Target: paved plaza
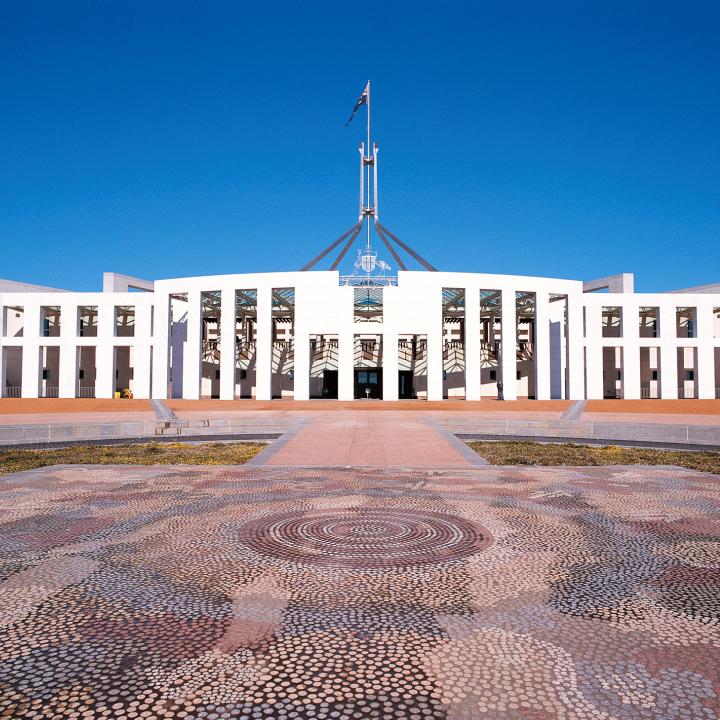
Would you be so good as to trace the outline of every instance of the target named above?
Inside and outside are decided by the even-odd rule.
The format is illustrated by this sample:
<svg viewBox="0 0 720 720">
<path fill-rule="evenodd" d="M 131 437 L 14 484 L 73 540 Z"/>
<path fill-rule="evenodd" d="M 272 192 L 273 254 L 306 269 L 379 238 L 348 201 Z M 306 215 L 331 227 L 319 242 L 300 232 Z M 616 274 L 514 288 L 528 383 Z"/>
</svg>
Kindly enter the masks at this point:
<svg viewBox="0 0 720 720">
<path fill-rule="evenodd" d="M 2 583 L 0 587 L 0 716 L 12 718 L 253 718 L 547 720 L 552 718 L 693 720 L 718 717 L 720 682 L 720 493 L 718 477 L 669 467 L 560 468 L 456 467 L 442 469 L 360 468 L 63 466 L 0 477 Z"/>
</svg>

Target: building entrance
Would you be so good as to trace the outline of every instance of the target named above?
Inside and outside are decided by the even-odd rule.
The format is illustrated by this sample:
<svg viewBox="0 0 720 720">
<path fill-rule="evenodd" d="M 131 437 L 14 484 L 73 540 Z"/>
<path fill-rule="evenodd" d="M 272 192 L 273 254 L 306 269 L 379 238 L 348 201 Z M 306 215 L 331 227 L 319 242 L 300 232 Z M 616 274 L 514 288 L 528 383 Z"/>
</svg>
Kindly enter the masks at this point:
<svg viewBox="0 0 720 720">
<path fill-rule="evenodd" d="M 328 399 L 338 399 L 338 370 L 324 370 L 322 378 L 322 397 Z"/>
<path fill-rule="evenodd" d="M 373 369 L 365 368 L 356 368 L 354 382 L 354 397 L 357 399 L 365 398 L 376 399 L 382 399 L 382 368 Z"/>
<path fill-rule="evenodd" d="M 399 399 L 411 399 L 414 397 L 413 386 L 413 375 L 412 371 L 403 371 L 399 371 L 398 394 Z"/>
</svg>

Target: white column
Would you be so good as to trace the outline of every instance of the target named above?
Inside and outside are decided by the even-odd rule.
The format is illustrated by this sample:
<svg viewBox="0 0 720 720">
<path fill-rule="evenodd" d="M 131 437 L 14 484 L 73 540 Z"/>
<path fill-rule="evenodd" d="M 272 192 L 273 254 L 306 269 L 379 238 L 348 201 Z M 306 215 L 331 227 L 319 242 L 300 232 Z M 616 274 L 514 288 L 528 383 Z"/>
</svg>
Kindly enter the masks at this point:
<svg viewBox="0 0 720 720">
<path fill-rule="evenodd" d="M 151 377 L 151 344 L 150 340 L 151 320 L 151 303 L 138 303 L 135 307 L 135 327 L 132 357 L 133 365 L 133 396 L 140 399 L 146 399 L 150 397 Z"/>
<path fill-rule="evenodd" d="M 143 303 L 135 305 L 135 330 L 134 332 L 135 342 L 147 342 L 151 335 L 151 315 L 152 305 L 148 303 Z"/>
<path fill-rule="evenodd" d="M 567 346 L 568 350 L 568 388 L 566 394 L 568 399 L 579 400 L 584 398 L 584 360 L 582 331 L 583 327 L 582 319 L 583 299 L 582 292 L 568 294 Z"/>
<path fill-rule="evenodd" d="M 660 307 L 659 313 L 660 317 L 660 331 L 659 335 L 660 353 L 660 380 L 661 390 L 660 394 L 662 399 L 677 399 L 678 395 L 677 364 L 676 317 L 676 305 L 665 302 Z"/>
<path fill-rule="evenodd" d="M 399 378 L 398 347 L 398 336 L 397 332 L 385 332 L 382 338 L 382 355 L 383 383 L 382 387 L 383 393 L 383 400 L 398 400 L 399 388 L 398 390 Z"/>
<path fill-rule="evenodd" d="M 585 307 L 586 343 L 585 361 L 586 365 L 587 385 L 586 395 L 588 399 L 603 399 L 604 390 L 603 385 L 603 356 L 602 333 L 602 305 L 592 302 Z"/>
<path fill-rule="evenodd" d="M 236 294 L 234 288 L 223 288 L 221 292 L 220 344 L 220 400 L 233 400 L 235 395 L 235 363 L 236 331 Z"/>
<path fill-rule="evenodd" d="M 77 381 L 77 353 L 76 342 L 78 326 L 77 304 L 60 304 L 60 334 L 58 396 L 62 398 L 75 398 Z"/>
<path fill-rule="evenodd" d="M 443 331 L 442 308 L 442 288 L 437 288 L 432 294 L 428 309 L 428 329 L 426 337 L 427 367 L 427 400 L 432 401 L 441 401 L 443 397 Z"/>
<path fill-rule="evenodd" d="M 293 381 L 294 393 L 294 400 L 309 400 L 309 374 L 310 370 L 309 345 L 309 334 L 299 329 L 297 323 L 297 315 L 294 336 L 294 377 Z"/>
<path fill-rule="evenodd" d="M 516 300 L 515 289 L 502 289 L 501 294 L 501 356 L 503 392 L 505 400 L 517 400 L 517 353 Z"/>
<path fill-rule="evenodd" d="M 639 307 L 635 305 L 623 304 L 622 309 L 623 362 L 623 399 L 640 399 L 641 395 L 640 370 L 639 323 Z"/>
<path fill-rule="evenodd" d="M 98 322 L 96 352 L 96 373 L 95 394 L 96 398 L 114 398 L 115 384 L 114 347 L 114 325 L 115 321 L 114 310 L 114 303 L 111 298 L 102 298 L 98 303 Z"/>
<path fill-rule="evenodd" d="M 256 400 L 270 400 L 272 396 L 271 380 L 272 376 L 272 288 L 257 288 L 257 327 L 256 350 Z"/>
<path fill-rule="evenodd" d="M 169 367 L 169 350 L 170 304 L 169 295 L 164 293 L 159 295 L 156 291 L 155 295 L 154 316 L 153 356 L 152 369 L 153 376 L 152 383 L 152 397 L 158 399 L 167 399 Z"/>
<path fill-rule="evenodd" d="M 40 372 L 39 367 L 40 325 L 40 307 L 38 303 L 27 301 L 24 306 L 23 346 L 22 357 L 22 385 L 21 394 L 23 398 L 37 398 L 39 393 Z"/>
<path fill-rule="evenodd" d="M 187 293 L 188 300 L 187 321 L 187 335 L 183 355 L 183 399 L 199 399 L 200 394 L 201 360 L 201 290 L 192 290 Z"/>
<path fill-rule="evenodd" d="M 712 305 L 698 305 L 697 310 L 697 367 L 698 399 L 715 399 L 714 367 L 713 320 Z"/>
<path fill-rule="evenodd" d="M 344 328 L 338 335 L 338 399 L 346 401 L 354 399 L 354 333 L 351 325 L 349 328 Z"/>
<path fill-rule="evenodd" d="M 549 293 L 545 291 L 537 291 L 535 295 L 535 346 L 534 350 L 535 362 L 535 397 L 539 400 L 549 400 L 551 395 L 550 376 L 550 346 Z"/>
<path fill-rule="evenodd" d="M 465 396 L 467 401 L 478 401 L 481 397 L 480 342 L 480 297 L 478 288 L 465 288 L 465 325 L 464 348 L 465 370 Z"/>
</svg>

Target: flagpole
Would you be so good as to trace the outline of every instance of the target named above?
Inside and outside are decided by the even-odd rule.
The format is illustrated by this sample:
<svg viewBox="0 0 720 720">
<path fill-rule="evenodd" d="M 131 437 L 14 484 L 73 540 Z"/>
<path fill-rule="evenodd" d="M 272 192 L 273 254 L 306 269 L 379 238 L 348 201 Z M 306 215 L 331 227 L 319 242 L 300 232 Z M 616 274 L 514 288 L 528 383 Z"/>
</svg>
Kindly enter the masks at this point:
<svg viewBox="0 0 720 720">
<path fill-rule="evenodd" d="M 367 140 L 366 151 L 368 154 L 368 159 L 370 156 L 371 148 L 370 144 L 371 132 L 371 95 L 370 80 L 368 80 L 367 87 Z M 368 162 L 367 167 L 368 204 L 369 208 L 372 200 L 370 165 Z M 370 254 L 371 245 L 370 241 L 371 227 L 370 219 L 368 216 L 367 229 L 367 253 Z"/>
</svg>

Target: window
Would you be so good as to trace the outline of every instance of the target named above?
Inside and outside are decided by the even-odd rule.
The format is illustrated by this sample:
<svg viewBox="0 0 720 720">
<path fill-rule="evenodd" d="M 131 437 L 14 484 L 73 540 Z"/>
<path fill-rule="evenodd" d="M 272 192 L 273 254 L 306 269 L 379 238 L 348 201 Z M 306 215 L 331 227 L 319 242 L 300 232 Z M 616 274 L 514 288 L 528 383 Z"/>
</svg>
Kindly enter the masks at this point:
<svg viewBox="0 0 720 720">
<path fill-rule="evenodd" d="M 655 338 L 659 336 L 659 307 L 639 307 L 639 337 L 646 337 Z"/>
<path fill-rule="evenodd" d="M 78 306 L 78 335 L 81 337 L 97 337 L 98 327 L 98 310 L 97 306 Z"/>
<path fill-rule="evenodd" d="M 42 335 L 44 337 L 58 337 L 60 334 L 60 306 L 43 306 L 41 309 Z"/>
<path fill-rule="evenodd" d="M 496 380 L 497 375 L 496 370 L 490 370 L 490 380 Z"/>
<path fill-rule="evenodd" d="M 676 336 L 679 338 L 696 338 L 696 307 L 676 307 Z"/>
<path fill-rule="evenodd" d="M 694 370 L 686 370 L 686 380 L 689 381 L 694 381 Z"/>
<path fill-rule="evenodd" d="M 651 377 L 652 380 L 657 381 L 658 379 L 658 371 L 656 370 L 652 370 Z"/>
<path fill-rule="evenodd" d="M 353 288 L 354 300 L 354 322 L 382 322 L 383 318 L 383 287 L 377 287 L 365 286 Z"/>
<path fill-rule="evenodd" d="M 120 337 L 134 337 L 135 319 L 135 306 L 115 306 L 115 336 Z"/>
<path fill-rule="evenodd" d="M 23 337 L 24 315 L 24 306 L 4 306 L 2 322 L 3 332 L 3 337 Z"/>
<path fill-rule="evenodd" d="M 602 306 L 602 337 L 622 337 L 622 307 L 612 306 Z"/>
</svg>

